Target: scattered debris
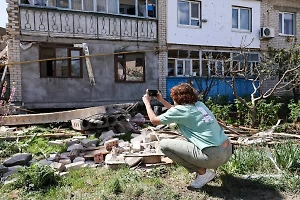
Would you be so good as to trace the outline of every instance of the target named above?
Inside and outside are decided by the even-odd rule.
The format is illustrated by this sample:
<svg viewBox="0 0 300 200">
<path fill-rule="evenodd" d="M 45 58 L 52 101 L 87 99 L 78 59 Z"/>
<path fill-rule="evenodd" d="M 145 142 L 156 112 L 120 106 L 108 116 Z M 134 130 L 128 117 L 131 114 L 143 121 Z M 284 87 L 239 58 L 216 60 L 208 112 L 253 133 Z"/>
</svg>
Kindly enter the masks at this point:
<svg viewBox="0 0 300 200">
<path fill-rule="evenodd" d="M 75 169 L 83 167 L 107 167 L 111 169 L 116 169 L 122 166 L 128 166 L 134 169 L 140 166 L 151 167 L 159 165 L 168 165 L 174 162 L 166 157 L 158 148 L 160 139 L 169 138 L 185 140 L 176 129 L 176 125 L 160 125 L 155 127 L 149 126 L 146 128 L 142 128 L 147 121 L 143 115 L 139 113 L 132 117 L 129 113 L 128 106 L 134 106 L 131 104 L 122 104 L 120 105 L 102 106 L 77 110 L 43 114 L 23 115 L 10 116 L 6 122 L 6 126 L 0 127 L 0 140 L 9 140 L 27 138 L 44 137 L 57 138 L 59 139 L 49 141 L 49 145 L 55 145 L 59 146 L 66 145 L 68 151 L 60 154 L 52 153 L 48 156 L 44 155 L 45 159 L 37 161 L 34 160 L 31 154 L 26 153 L 14 155 L 3 162 L 0 166 L 0 175 L 2 181 L 6 181 L 11 174 L 18 173 L 19 166 L 29 166 L 32 162 L 37 162 L 42 165 L 48 165 L 55 169 L 59 175 L 63 176 L 71 169 Z M 279 125 L 280 119 L 277 124 L 267 131 L 262 132 L 258 132 L 258 130 L 245 127 L 237 127 L 227 126 L 223 121 L 218 121 L 233 144 L 248 145 L 262 143 L 270 143 L 274 142 L 274 137 L 291 137 L 300 138 L 297 134 L 274 133 L 275 128 Z M 43 123 L 60 122 L 71 119 L 71 123 L 74 133 L 65 132 L 61 129 L 51 134 L 41 134 L 37 133 L 28 135 L 32 127 L 21 130 L 15 127 L 9 127 L 8 125 L 38 124 Z M 125 141 L 118 138 L 126 133 L 131 133 L 131 141 Z M 266 149 L 269 157 L 279 172 L 281 171 L 270 154 L 268 147 Z M 87 137 L 91 133 L 96 137 L 92 139 Z"/>
</svg>

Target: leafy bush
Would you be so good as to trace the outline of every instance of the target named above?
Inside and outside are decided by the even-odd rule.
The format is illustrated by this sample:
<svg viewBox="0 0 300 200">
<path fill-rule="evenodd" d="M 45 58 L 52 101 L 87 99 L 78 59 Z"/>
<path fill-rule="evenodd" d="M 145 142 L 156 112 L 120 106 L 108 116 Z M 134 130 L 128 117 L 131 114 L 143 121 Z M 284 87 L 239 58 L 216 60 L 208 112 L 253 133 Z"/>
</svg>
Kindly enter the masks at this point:
<svg viewBox="0 0 300 200">
<path fill-rule="evenodd" d="M 261 99 L 256 106 L 256 121 L 259 125 L 259 127 L 263 129 L 269 126 L 275 125 L 278 119 L 278 113 L 282 105 L 282 103 L 276 103 L 274 99 L 269 102 L 265 101 L 267 100 Z M 251 125 L 252 121 L 251 114 L 249 110 L 246 106 L 236 99 L 235 100 L 235 106 L 239 115 L 239 119 L 238 123 L 240 124 L 247 125 Z M 247 102 L 249 106 L 250 104 L 251 106 L 251 102 Z"/>
<path fill-rule="evenodd" d="M 217 119 L 221 119 L 223 121 L 228 122 L 230 121 L 229 114 L 229 113 L 231 110 L 232 105 L 224 105 L 218 104 L 211 98 L 209 98 L 205 103 L 208 108 L 210 109 Z"/>
<path fill-rule="evenodd" d="M 11 142 L 5 141 L 1 141 L 0 144 L 0 157 L 5 158 L 3 157 L 7 157 L 11 155 L 19 152 L 19 149 L 17 145 L 17 142 Z"/>
<path fill-rule="evenodd" d="M 251 117 L 250 113 L 247 107 L 239 101 L 236 99 L 234 99 L 234 105 L 238 114 L 239 117 L 237 121 L 237 124 L 242 125 L 251 125 L 252 120 Z"/>
<path fill-rule="evenodd" d="M 266 100 L 260 100 L 258 103 L 257 107 L 257 111 L 258 121 L 261 128 L 266 128 L 264 127 L 275 125 L 278 119 L 278 112 L 282 105 L 282 103 L 275 103 L 275 101 L 273 100 L 269 103 L 266 102 Z"/>
<path fill-rule="evenodd" d="M 13 183 L 15 188 L 24 188 L 28 191 L 34 191 L 43 190 L 48 188 L 51 186 L 56 186 L 59 182 L 59 176 L 55 174 L 55 170 L 50 167 L 50 166 L 46 165 L 42 165 L 37 163 L 34 163 L 27 167 L 20 168 L 19 173 L 17 176 L 17 181 Z"/>
<path fill-rule="evenodd" d="M 295 103 L 294 100 L 291 100 L 289 104 L 288 105 L 289 110 L 290 108 L 290 113 L 289 120 L 291 120 L 293 122 L 299 122 L 300 120 L 300 101 L 297 102 L 299 103 Z"/>
</svg>

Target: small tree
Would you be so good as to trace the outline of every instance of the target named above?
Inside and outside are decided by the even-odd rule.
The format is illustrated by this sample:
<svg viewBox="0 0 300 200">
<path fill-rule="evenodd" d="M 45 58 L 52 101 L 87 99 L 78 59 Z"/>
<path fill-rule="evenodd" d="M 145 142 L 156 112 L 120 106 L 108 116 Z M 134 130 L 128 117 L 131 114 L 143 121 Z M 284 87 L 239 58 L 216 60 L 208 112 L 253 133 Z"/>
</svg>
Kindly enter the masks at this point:
<svg viewBox="0 0 300 200">
<path fill-rule="evenodd" d="M 217 86 L 219 84 L 224 81 L 223 79 L 224 75 L 220 69 L 219 69 L 214 66 L 216 61 L 223 61 L 219 63 L 226 63 L 227 67 L 229 65 L 228 58 L 225 56 L 221 54 L 214 55 L 214 56 L 209 53 L 205 53 L 207 54 L 203 55 L 204 58 L 207 62 L 207 68 L 201 68 L 206 70 L 207 75 L 200 78 L 198 77 L 191 77 L 189 80 L 190 83 L 193 82 L 196 89 L 197 88 L 200 95 L 200 97 L 201 101 L 205 102 L 208 100 L 208 96 L 213 87 Z"/>
<path fill-rule="evenodd" d="M 269 48 L 268 53 L 261 55 L 261 62 L 254 66 L 250 69 L 249 63 L 248 62 L 249 52 L 246 48 L 251 44 L 243 46 L 240 50 L 239 55 L 242 59 L 235 65 L 233 65 L 231 70 L 229 70 L 227 75 L 231 76 L 231 81 L 226 81 L 233 91 L 233 94 L 237 100 L 243 104 L 248 110 L 251 116 L 251 126 L 256 128 L 258 121 L 257 108 L 259 100 L 265 99 L 269 97 L 276 92 L 278 93 L 283 92 L 288 90 L 299 91 L 300 66 L 299 47 L 292 46 L 289 50 L 278 50 Z M 247 101 L 240 96 L 237 92 L 236 78 L 240 77 L 244 78 L 252 83 L 253 91 L 250 96 L 251 98 L 251 103 L 247 103 Z M 271 81 L 276 83 L 271 87 L 264 92 L 263 87 L 267 81 Z M 278 81 L 274 81 L 277 77 Z"/>
</svg>

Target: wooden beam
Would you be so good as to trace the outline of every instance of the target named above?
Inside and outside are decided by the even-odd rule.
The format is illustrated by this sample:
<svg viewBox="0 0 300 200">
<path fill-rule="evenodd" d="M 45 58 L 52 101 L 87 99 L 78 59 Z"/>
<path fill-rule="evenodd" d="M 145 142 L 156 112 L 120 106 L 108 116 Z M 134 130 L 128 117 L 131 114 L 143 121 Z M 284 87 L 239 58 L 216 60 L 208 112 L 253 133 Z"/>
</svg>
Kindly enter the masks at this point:
<svg viewBox="0 0 300 200">
<path fill-rule="evenodd" d="M 84 119 L 88 117 L 90 117 L 97 114 L 106 113 L 106 108 L 110 107 L 115 108 L 113 107 L 118 107 L 122 108 L 127 107 L 134 104 L 126 103 L 128 104 L 116 104 L 104 106 L 92 107 L 67 111 L 49 113 L 29 114 L 16 115 L 12 115 L 5 117 L 4 117 L 2 125 L 7 125 L 11 126 L 22 125 L 41 124 L 57 122 L 66 122 L 73 119 Z"/>
</svg>

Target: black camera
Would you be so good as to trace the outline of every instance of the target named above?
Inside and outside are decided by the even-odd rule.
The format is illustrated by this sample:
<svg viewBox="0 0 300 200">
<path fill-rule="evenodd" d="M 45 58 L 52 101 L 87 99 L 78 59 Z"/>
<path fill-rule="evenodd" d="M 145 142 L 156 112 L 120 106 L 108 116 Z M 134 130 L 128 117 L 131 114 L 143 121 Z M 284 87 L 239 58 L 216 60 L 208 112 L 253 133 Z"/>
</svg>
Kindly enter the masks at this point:
<svg viewBox="0 0 300 200">
<path fill-rule="evenodd" d="M 148 95 L 151 96 L 157 96 L 158 92 L 158 90 L 148 90 Z"/>
</svg>

